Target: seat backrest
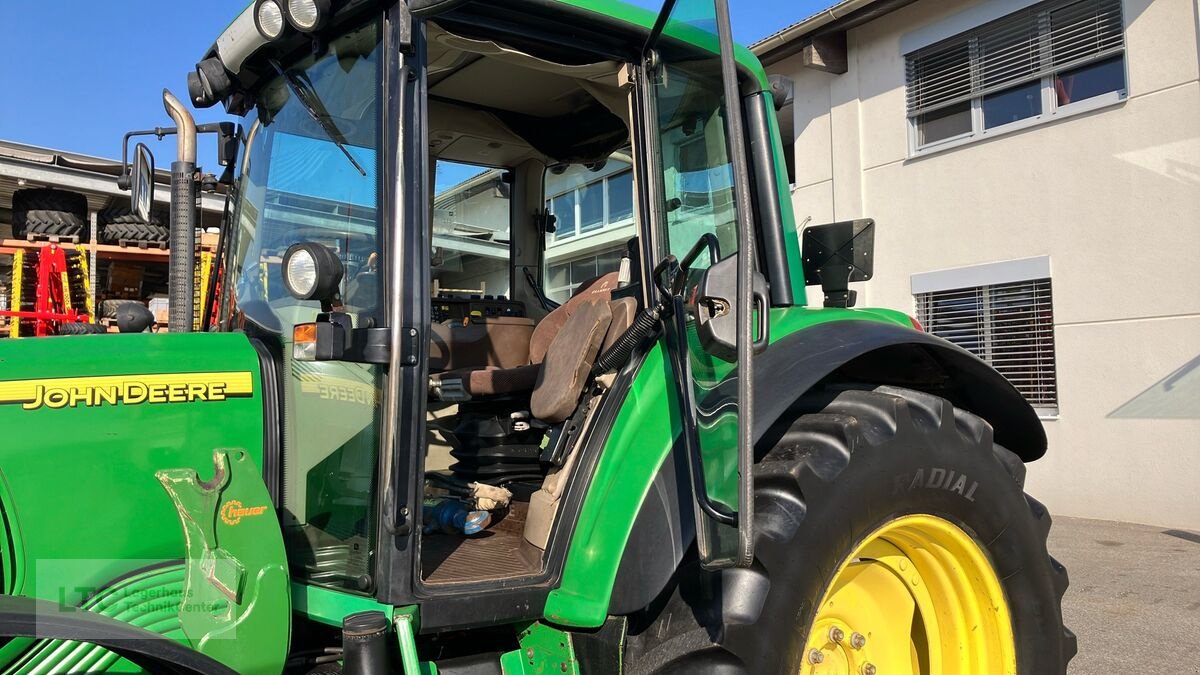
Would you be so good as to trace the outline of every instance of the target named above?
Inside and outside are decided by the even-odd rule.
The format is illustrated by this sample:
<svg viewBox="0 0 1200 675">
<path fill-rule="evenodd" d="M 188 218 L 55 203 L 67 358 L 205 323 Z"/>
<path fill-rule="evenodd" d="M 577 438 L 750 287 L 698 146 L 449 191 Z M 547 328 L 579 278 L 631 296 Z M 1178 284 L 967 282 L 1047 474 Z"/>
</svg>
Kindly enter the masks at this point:
<svg viewBox="0 0 1200 675">
<path fill-rule="evenodd" d="M 638 308 L 637 300 L 631 297 L 624 297 L 613 300 L 609 303 L 612 315 L 612 319 L 600 351 L 601 356 L 608 351 L 623 334 L 628 330 L 635 320 Z"/>
<path fill-rule="evenodd" d="M 607 304 L 618 284 L 618 273 L 614 271 L 583 283 L 567 301 L 551 312 L 538 323 L 530 339 L 529 362 L 534 364 L 542 362 L 551 344 L 564 326 L 571 315 L 584 303 L 595 301 L 602 301 Z"/>
<path fill-rule="evenodd" d="M 548 423 L 557 423 L 566 419 L 573 413 L 612 320 L 612 311 L 607 300 L 592 299 L 577 303 L 547 349 L 532 393 L 530 410 L 534 417 Z"/>
</svg>

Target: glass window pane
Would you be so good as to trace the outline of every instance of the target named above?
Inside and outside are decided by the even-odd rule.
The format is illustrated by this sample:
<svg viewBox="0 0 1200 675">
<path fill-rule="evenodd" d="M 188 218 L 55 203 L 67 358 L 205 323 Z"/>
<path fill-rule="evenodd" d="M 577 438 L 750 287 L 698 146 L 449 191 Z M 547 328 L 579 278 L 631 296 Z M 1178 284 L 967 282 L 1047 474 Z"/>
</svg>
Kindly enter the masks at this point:
<svg viewBox="0 0 1200 675">
<path fill-rule="evenodd" d="M 609 222 L 617 222 L 632 217 L 633 209 L 633 191 L 632 172 L 628 171 L 608 178 Z"/>
<path fill-rule="evenodd" d="M 511 203 L 508 184 L 502 180 L 503 170 L 476 165 L 439 160 L 435 164 L 436 190 L 434 201 L 433 248 L 431 262 L 431 277 L 441 293 L 509 295 L 511 289 L 509 276 Z"/>
<path fill-rule="evenodd" d="M 560 239 L 571 236 L 575 233 L 575 192 L 571 191 L 555 197 L 551 201 L 551 211 L 556 217 L 556 231 L 555 236 Z"/>
<path fill-rule="evenodd" d="M 548 266 L 547 284 L 545 285 L 549 288 L 555 288 L 569 285 L 570 281 L 569 270 L 569 264 L 557 264 Z"/>
<path fill-rule="evenodd" d="M 922 146 L 971 132 L 971 105 L 969 101 L 964 102 L 917 116 L 918 146 Z"/>
<path fill-rule="evenodd" d="M 578 190 L 580 205 L 580 231 L 584 232 L 597 229 L 604 224 L 604 212 L 603 181 L 598 181 L 582 187 Z"/>
<path fill-rule="evenodd" d="M 657 92 L 663 177 L 664 199 L 669 250 L 678 257 L 685 255 L 704 233 L 716 234 L 722 257 L 738 251 L 736 209 L 733 197 L 733 178 L 727 138 L 725 132 L 723 90 L 719 80 L 714 81 L 711 71 L 699 72 L 669 64 L 665 69 L 664 84 Z M 702 256 L 692 267 L 700 270 L 708 265 L 707 256 Z"/>
<path fill-rule="evenodd" d="M 1041 88 L 1040 81 L 1035 81 L 983 97 L 984 127 L 987 129 L 1025 119 L 1041 113 Z"/>
<path fill-rule="evenodd" d="M 1055 77 L 1055 91 L 1058 105 L 1062 106 L 1112 92 L 1125 90 L 1124 59 L 1122 55 L 1111 58 L 1059 73 Z"/>
<path fill-rule="evenodd" d="M 597 257 L 597 274 L 601 275 L 618 270 L 621 258 L 625 249 L 624 247 L 599 254 Z"/>
<path fill-rule="evenodd" d="M 571 285 L 576 286 L 597 276 L 596 269 L 596 261 L 594 257 L 589 257 L 583 259 L 572 261 L 570 265 L 571 269 Z"/>
<path fill-rule="evenodd" d="M 328 50 L 285 57 L 282 67 L 308 84 L 311 99 L 326 104 L 330 122 L 341 134 L 326 134 L 315 124 L 298 97 L 288 95 L 289 84 L 275 74 L 263 80 L 260 103 L 244 122 L 251 130 L 245 174 L 240 175 L 230 223 L 222 318 L 229 330 L 250 322 L 277 326 L 276 346 L 291 355 L 293 325 L 313 321 L 322 310 L 319 301 L 295 299 L 282 288 L 280 257 L 293 243 L 323 243 L 338 255 L 345 271 L 340 289 L 344 309 L 358 326 L 369 316 L 378 316 L 386 298 L 377 253 L 385 252 L 385 217 L 377 194 L 379 126 L 383 103 L 376 94 L 386 54 L 381 46 L 382 28 L 377 20 L 330 40 Z M 332 361 L 310 364 L 283 360 L 282 422 L 289 460 L 281 468 L 281 526 L 292 577 L 302 582 L 371 594 L 356 581 L 376 566 L 373 556 L 377 526 L 376 470 L 386 382 L 383 366 Z M 344 148 L 339 148 L 328 136 L 344 134 Z"/>
</svg>

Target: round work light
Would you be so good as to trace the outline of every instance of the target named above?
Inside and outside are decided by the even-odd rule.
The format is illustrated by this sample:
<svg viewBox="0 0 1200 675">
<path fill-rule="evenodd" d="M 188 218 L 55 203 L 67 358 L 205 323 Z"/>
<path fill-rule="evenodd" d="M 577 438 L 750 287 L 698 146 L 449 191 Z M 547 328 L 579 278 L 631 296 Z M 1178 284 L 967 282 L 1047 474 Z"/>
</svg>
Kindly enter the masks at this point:
<svg viewBox="0 0 1200 675">
<path fill-rule="evenodd" d="M 284 283 L 291 295 L 302 300 L 319 300 L 324 304 L 332 301 L 336 294 L 344 272 L 343 265 L 333 250 L 319 243 L 307 242 L 291 245 L 284 254 L 282 261 L 282 274 Z"/>
<path fill-rule="evenodd" d="M 316 286 L 317 280 L 316 262 L 311 252 L 305 249 L 299 249 L 285 262 L 285 268 L 287 284 L 291 293 L 298 296 L 309 297 Z"/>
<path fill-rule="evenodd" d="M 323 26 L 329 18 L 330 12 L 329 0 L 286 0 L 286 17 L 288 21 L 296 30 L 306 33 L 312 32 Z"/>
<path fill-rule="evenodd" d="M 275 40 L 281 36 L 286 25 L 284 13 L 279 4 L 274 0 L 258 0 L 254 12 L 255 25 L 259 33 L 267 40 Z"/>
</svg>

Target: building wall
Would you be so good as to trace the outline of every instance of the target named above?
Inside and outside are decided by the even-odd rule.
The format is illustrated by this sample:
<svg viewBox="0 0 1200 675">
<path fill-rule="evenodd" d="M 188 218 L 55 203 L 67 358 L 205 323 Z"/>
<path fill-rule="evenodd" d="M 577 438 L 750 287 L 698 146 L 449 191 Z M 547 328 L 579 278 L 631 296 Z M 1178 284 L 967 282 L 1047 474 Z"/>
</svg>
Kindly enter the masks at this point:
<svg viewBox="0 0 1200 675">
<path fill-rule="evenodd" d="M 860 289 L 860 303 L 915 312 L 909 280 L 913 274 L 990 262 L 1047 255 L 1051 258 L 1060 414 L 1044 421 L 1051 446 L 1047 457 L 1029 466 L 1028 488 L 1056 513 L 1200 529 L 1200 220 L 1200 96 L 1197 4 L 1192 0 L 1124 0 L 1128 99 L 1112 106 L 935 153 L 910 158 L 906 120 L 903 46 L 917 34 L 950 26 L 982 6 L 1005 3 L 922 0 L 849 32 L 849 72 L 838 76 L 802 68 L 797 56 L 768 68 L 795 79 L 796 186 L 792 194 L 798 222 L 814 224 L 867 216 L 877 221 L 875 278 Z"/>
</svg>

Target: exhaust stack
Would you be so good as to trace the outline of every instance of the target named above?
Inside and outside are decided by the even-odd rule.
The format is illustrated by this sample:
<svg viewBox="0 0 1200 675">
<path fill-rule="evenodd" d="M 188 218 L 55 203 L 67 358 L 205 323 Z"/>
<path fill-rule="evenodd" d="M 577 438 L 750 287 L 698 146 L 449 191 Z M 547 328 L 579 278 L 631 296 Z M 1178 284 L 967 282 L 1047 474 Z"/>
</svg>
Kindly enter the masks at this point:
<svg viewBox="0 0 1200 675">
<path fill-rule="evenodd" d="M 195 180 L 197 131 L 194 118 L 181 101 L 165 88 L 163 94 L 164 107 L 177 128 L 177 157 L 171 166 L 171 191 L 169 285 L 169 308 L 168 327 L 170 332 L 192 332 L 194 323 L 194 305 L 195 226 L 194 218 L 197 189 Z"/>
</svg>

